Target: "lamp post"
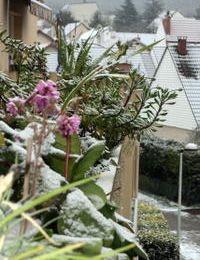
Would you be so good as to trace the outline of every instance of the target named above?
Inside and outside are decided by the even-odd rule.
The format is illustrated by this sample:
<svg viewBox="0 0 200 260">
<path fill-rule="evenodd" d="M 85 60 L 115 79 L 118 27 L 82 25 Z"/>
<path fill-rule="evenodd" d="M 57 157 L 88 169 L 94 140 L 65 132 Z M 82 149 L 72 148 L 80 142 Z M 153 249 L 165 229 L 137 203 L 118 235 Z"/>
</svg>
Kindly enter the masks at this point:
<svg viewBox="0 0 200 260">
<path fill-rule="evenodd" d="M 179 249 L 179 254 L 180 254 L 181 236 L 181 216 L 182 198 L 182 189 L 183 165 L 183 155 L 184 151 L 197 151 L 198 149 L 198 148 L 197 144 L 192 143 L 188 143 L 180 152 L 179 172 L 179 176 L 178 191 L 178 217 L 177 221 L 178 221 L 177 229 L 177 233 Z"/>
</svg>

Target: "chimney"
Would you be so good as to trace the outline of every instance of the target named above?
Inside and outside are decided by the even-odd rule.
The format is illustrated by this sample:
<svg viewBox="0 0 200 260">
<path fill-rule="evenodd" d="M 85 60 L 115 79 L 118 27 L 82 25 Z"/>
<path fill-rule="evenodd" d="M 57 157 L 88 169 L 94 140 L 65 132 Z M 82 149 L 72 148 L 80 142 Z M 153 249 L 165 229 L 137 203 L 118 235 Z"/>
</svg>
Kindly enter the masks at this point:
<svg viewBox="0 0 200 260">
<path fill-rule="evenodd" d="M 170 35 L 171 23 L 171 18 L 168 13 L 167 14 L 163 20 L 163 24 L 165 32 L 167 35 Z"/>
<path fill-rule="evenodd" d="M 187 55 L 187 39 L 183 37 L 182 37 L 178 39 L 177 51 L 179 55 Z"/>
</svg>

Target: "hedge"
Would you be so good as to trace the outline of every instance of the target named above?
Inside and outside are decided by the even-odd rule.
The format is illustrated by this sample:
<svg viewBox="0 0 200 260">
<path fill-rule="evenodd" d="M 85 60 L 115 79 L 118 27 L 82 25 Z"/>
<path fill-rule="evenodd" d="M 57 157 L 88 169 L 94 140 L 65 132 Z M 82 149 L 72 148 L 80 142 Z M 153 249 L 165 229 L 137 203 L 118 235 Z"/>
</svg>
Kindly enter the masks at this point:
<svg viewBox="0 0 200 260">
<path fill-rule="evenodd" d="M 138 227 L 139 231 L 138 232 L 138 237 L 139 241 L 148 255 L 150 260 L 179 260 L 179 252 L 178 247 L 177 240 L 176 236 L 172 235 L 169 230 L 167 222 L 163 214 L 154 206 L 144 202 L 140 202 L 139 204 Z"/>
<path fill-rule="evenodd" d="M 155 137 L 144 137 L 141 141 L 140 171 L 140 188 L 158 195 L 164 196 L 171 200 L 177 201 L 178 189 L 179 161 L 179 156 L 180 150 L 185 145 L 171 140 L 163 140 L 159 138 Z M 183 161 L 183 203 L 187 205 L 192 205 L 200 203 L 200 157 L 199 153 L 195 152 L 184 152 Z"/>
</svg>

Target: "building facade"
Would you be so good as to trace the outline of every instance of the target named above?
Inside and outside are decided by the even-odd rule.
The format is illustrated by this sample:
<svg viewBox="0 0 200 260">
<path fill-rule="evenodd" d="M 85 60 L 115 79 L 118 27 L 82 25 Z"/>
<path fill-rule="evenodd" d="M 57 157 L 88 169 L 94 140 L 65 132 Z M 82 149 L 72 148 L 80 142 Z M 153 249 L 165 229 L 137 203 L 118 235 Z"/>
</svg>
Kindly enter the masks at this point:
<svg viewBox="0 0 200 260">
<path fill-rule="evenodd" d="M 51 21 L 51 9 L 46 6 L 38 1 L 34 0 L 0 0 L 0 32 L 5 31 L 7 32 L 7 34 L 16 39 L 22 40 L 25 44 L 33 44 L 37 39 L 37 21 L 38 17 Z M 7 53 L 3 52 L 3 47 L 4 46 L 0 45 L 0 71 L 9 73 L 9 57 Z"/>
</svg>

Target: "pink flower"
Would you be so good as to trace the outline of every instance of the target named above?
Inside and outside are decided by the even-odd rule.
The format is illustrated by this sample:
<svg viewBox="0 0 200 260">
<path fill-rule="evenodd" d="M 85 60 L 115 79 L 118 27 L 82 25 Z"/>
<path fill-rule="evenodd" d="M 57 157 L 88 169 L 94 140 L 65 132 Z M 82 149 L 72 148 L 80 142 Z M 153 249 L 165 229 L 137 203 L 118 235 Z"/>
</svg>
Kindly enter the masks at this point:
<svg viewBox="0 0 200 260">
<path fill-rule="evenodd" d="M 78 129 L 80 124 L 80 119 L 78 115 L 74 115 L 71 117 L 66 116 L 68 115 L 63 115 L 59 116 L 59 117 L 57 121 L 58 129 L 62 136 L 66 137 L 73 134 L 77 134 L 78 133 Z"/>
<path fill-rule="evenodd" d="M 54 115 L 58 113 L 58 110 L 56 106 L 56 103 L 60 95 L 60 93 L 56 90 L 55 85 L 56 84 L 52 81 L 49 81 L 45 82 L 42 80 L 41 80 L 36 87 L 32 98 L 30 99 L 32 104 L 36 105 L 36 107 L 40 113 L 47 112 L 52 115 Z"/>
<path fill-rule="evenodd" d="M 51 98 L 55 101 L 57 101 L 60 95 L 60 93 L 56 90 L 55 85 L 55 83 L 54 82 L 49 80 L 50 81 L 45 82 L 42 80 L 41 80 L 36 87 L 35 92 L 40 95 L 42 96 L 46 96 Z"/>
<path fill-rule="evenodd" d="M 35 95 L 33 99 L 32 100 L 32 101 L 36 106 L 41 113 L 45 111 L 43 110 L 45 110 L 48 103 L 48 101 L 47 97 L 43 96 L 39 94 L 38 94 L 36 95 Z"/>
<path fill-rule="evenodd" d="M 8 104 L 6 106 L 7 113 L 8 111 L 11 116 L 15 116 L 21 113 L 22 112 L 23 112 L 25 102 L 26 101 L 18 97 L 14 97 L 16 98 L 10 98 Z"/>
<path fill-rule="evenodd" d="M 6 106 L 6 111 L 9 112 L 10 115 L 14 117 L 15 116 L 18 114 L 18 109 L 14 102 L 12 102 L 10 101 Z"/>
</svg>

